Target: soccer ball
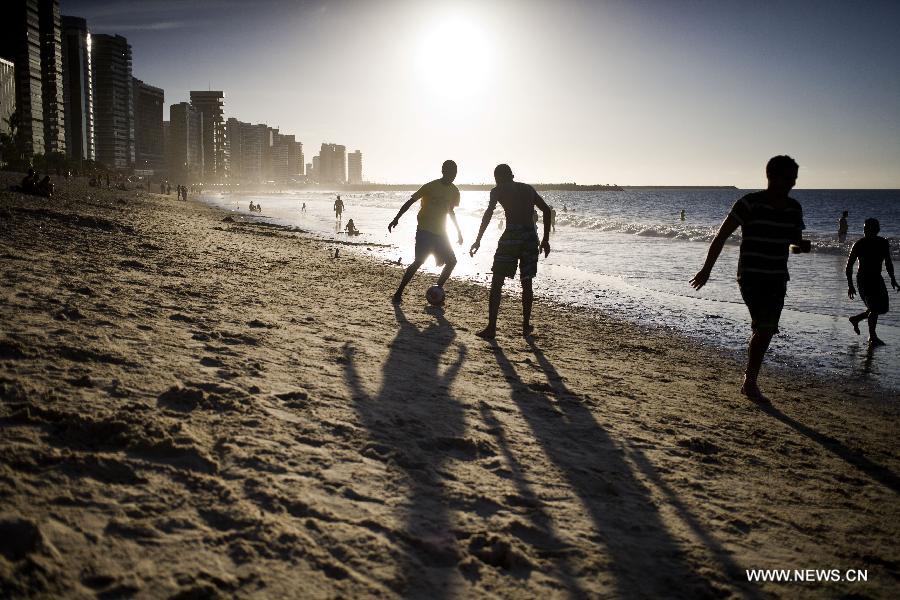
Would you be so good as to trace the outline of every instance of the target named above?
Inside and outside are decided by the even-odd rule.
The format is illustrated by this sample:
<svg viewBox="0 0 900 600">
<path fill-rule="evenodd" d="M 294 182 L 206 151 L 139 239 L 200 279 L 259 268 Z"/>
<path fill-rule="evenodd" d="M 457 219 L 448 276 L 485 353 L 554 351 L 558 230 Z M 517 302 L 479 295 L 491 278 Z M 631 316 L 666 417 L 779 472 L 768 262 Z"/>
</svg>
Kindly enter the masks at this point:
<svg viewBox="0 0 900 600">
<path fill-rule="evenodd" d="M 445 298 L 445 294 L 443 288 L 436 285 L 429 287 L 425 294 L 426 299 L 431 305 L 435 306 L 439 306 L 443 304 Z"/>
</svg>

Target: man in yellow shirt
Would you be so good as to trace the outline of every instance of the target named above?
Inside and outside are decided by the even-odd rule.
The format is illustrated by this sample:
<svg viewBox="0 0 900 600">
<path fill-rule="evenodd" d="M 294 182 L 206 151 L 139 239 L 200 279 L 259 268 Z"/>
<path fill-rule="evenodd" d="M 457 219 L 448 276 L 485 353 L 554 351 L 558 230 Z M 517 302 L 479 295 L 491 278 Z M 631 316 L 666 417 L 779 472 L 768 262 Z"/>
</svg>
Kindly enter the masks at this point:
<svg viewBox="0 0 900 600">
<path fill-rule="evenodd" d="M 457 264 L 457 260 L 446 232 L 446 217 L 449 215 L 457 231 L 459 244 L 463 244 L 463 238 L 455 216 L 454 209 L 460 203 L 460 194 L 458 189 L 453 183 L 457 174 L 457 165 L 453 160 L 446 160 L 442 166 L 442 177 L 424 185 L 402 206 L 394 219 L 388 226 L 389 232 L 398 225 L 399 218 L 417 201 L 421 199 L 415 245 L 415 259 L 407 269 L 393 298 L 394 303 L 401 303 L 403 291 L 418 269 L 430 255 L 434 255 L 437 266 L 445 265 L 436 285 L 442 288 Z"/>
</svg>

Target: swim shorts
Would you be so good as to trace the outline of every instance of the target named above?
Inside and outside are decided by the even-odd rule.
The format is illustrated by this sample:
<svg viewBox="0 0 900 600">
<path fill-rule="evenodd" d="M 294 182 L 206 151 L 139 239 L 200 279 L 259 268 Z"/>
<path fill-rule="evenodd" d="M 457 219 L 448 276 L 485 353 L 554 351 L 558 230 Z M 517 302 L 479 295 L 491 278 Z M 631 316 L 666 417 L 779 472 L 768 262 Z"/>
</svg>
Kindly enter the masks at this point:
<svg viewBox="0 0 900 600">
<path fill-rule="evenodd" d="M 751 326 L 754 331 L 758 330 L 769 331 L 777 333 L 781 314 L 783 309 L 787 286 L 787 280 L 781 277 L 752 276 L 744 274 L 738 282 L 742 297 L 751 315 Z"/>
<path fill-rule="evenodd" d="M 533 225 L 508 225 L 501 236 L 494 257 L 492 273 L 508 278 L 513 278 L 518 267 L 521 280 L 530 279 L 536 276 L 539 254 L 539 242 L 537 233 Z"/>
<path fill-rule="evenodd" d="M 416 233 L 415 244 L 415 261 L 424 262 L 431 255 L 435 256 L 436 265 L 441 266 L 449 262 L 455 261 L 456 257 L 449 240 L 446 234 L 442 235 L 436 234 L 419 228 Z"/>
<path fill-rule="evenodd" d="M 857 285 L 860 296 L 868 310 L 872 313 L 879 315 L 887 313 L 889 308 L 889 298 L 885 282 L 880 273 L 876 276 L 871 275 L 867 276 L 861 276 L 857 274 Z"/>
</svg>

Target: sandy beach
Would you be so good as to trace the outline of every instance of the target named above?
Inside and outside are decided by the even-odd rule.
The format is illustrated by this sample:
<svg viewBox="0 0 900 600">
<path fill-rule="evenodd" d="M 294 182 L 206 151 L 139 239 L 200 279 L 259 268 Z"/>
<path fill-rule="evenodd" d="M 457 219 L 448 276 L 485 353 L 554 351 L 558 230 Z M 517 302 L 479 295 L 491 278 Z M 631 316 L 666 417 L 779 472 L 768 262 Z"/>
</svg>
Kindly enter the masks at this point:
<svg viewBox="0 0 900 600">
<path fill-rule="evenodd" d="M 743 366 L 732 358 L 666 333 L 641 329 L 616 318 L 536 302 L 534 341 L 518 338 L 520 312 L 513 298 L 503 304 L 498 342 L 491 345 L 473 335 L 485 322 L 487 289 L 451 280 L 445 310 L 426 309 L 423 295 L 433 276 L 415 278 L 401 308 L 389 302 L 402 270 L 361 257 L 296 231 L 230 217 L 201 203 L 141 192 L 98 190 L 73 181 L 50 200 L 0 191 L 0 593 L 3 597 L 614 598 L 895 597 L 900 583 L 900 470 L 897 399 L 884 391 L 795 373 L 762 371 L 772 406 L 758 406 L 737 395 Z M 749 583 L 746 569 L 866 569 L 868 582 Z"/>
</svg>

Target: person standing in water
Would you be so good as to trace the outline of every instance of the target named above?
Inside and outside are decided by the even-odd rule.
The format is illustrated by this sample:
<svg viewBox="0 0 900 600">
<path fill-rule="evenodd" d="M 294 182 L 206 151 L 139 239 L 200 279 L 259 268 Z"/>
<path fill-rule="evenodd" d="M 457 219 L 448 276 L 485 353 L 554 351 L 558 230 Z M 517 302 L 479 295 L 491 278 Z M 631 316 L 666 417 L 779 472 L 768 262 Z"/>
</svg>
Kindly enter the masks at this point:
<svg viewBox="0 0 900 600">
<path fill-rule="evenodd" d="M 680 212 L 680 221 L 684 222 L 686 219 L 686 214 L 684 209 L 683 208 Z"/>
<path fill-rule="evenodd" d="M 340 195 L 338 194 L 334 204 L 334 208 L 336 219 L 341 219 L 342 213 L 344 208 L 344 204 L 342 200 Z"/>
<path fill-rule="evenodd" d="M 493 339 L 496 335 L 496 328 L 503 287 L 505 278 L 514 278 L 518 267 L 521 282 L 523 311 L 522 334 L 526 337 L 532 334 L 534 329 L 530 321 L 533 302 L 532 280 L 536 276 L 539 255 L 542 250 L 546 257 L 550 252 L 551 209 L 531 185 L 515 182 L 511 168 L 505 164 L 499 164 L 494 171 L 496 186 L 491 190 L 488 206 L 484 214 L 477 237 L 470 250 L 471 257 L 480 249 L 480 242 L 498 203 L 503 207 L 506 220 L 506 227 L 499 240 L 492 267 L 492 280 L 489 298 L 487 327 L 475 335 L 487 339 Z M 536 207 L 543 213 L 543 238 L 539 243 L 536 227 Z"/>
<path fill-rule="evenodd" d="M 463 244 L 463 237 L 457 222 L 454 210 L 460 201 L 460 192 L 453 182 L 457 174 L 457 165 L 453 160 L 447 160 L 442 165 L 442 177 L 424 185 L 401 207 L 396 216 L 388 226 L 389 233 L 398 225 L 399 219 L 415 202 L 421 200 L 421 207 L 418 214 L 418 225 L 415 240 L 415 259 L 406 270 L 392 300 L 396 305 L 401 302 L 404 289 L 429 255 L 434 255 L 437 266 L 444 265 L 436 285 L 442 288 L 458 262 L 446 232 L 446 218 L 449 214 L 458 235 L 458 244 Z"/>
<path fill-rule="evenodd" d="M 867 309 L 867 311 L 848 318 L 856 334 L 860 334 L 859 323 L 864 320 L 868 320 L 869 340 L 870 347 L 884 345 L 883 341 L 877 337 L 876 330 L 878 316 L 887 313 L 889 309 L 888 292 L 881 271 L 883 263 L 889 276 L 893 290 L 900 291 L 900 285 L 896 282 L 888 240 L 879 236 L 880 224 L 876 218 L 868 218 L 864 225 L 864 236 L 853 245 L 846 267 L 846 274 L 848 285 L 848 297 L 853 300 L 857 291 L 853 283 L 853 269 L 855 262 L 859 262 L 856 280 L 859 294 Z"/>
<path fill-rule="evenodd" d="M 777 331 L 787 289 L 789 247 L 796 246 L 799 251 L 810 252 L 811 243 L 802 239 L 802 232 L 805 228 L 801 205 L 788 195 L 796 183 L 799 167 L 792 157 L 786 156 L 775 156 L 766 164 L 767 189 L 746 195 L 736 202 L 711 243 L 704 266 L 689 282 L 697 291 L 705 285 L 726 241 L 739 226 L 742 230 L 737 278 L 742 297 L 750 312 L 752 332 L 748 349 L 748 360 L 741 393 L 754 401 L 769 402 L 758 387 L 758 376 L 766 352 L 773 337 Z"/>
<path fill-rule="evenodd" d="M 848 211 L 843 211 L 842 215 L 838 222 L 838 240 L 842 243 L 846 241 L 848 230 Z"/>
</svg>

